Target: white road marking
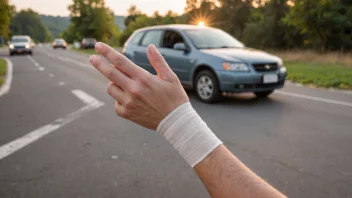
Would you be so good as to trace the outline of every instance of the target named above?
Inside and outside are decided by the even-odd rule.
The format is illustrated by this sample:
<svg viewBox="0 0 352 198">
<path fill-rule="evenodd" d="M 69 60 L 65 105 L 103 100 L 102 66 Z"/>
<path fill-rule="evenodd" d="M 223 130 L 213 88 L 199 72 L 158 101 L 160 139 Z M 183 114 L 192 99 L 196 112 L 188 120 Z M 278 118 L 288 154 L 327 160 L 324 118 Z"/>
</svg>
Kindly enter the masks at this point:
<svg viewBox="0 0 352 198">
<path fill-rule="evenodd" d="M 64 86 L 65 84 L 65 82 L 59 82 L 59 86 Z"/>
<path fill-rule="evenodd" d="M 0 97 L 4 95 L 9 92 L 10 88 L 11 88 L 11 84 L 13 77 L 13 65 L 10 59 L 7 58 L 3 58 L 6 60 L 7 64 L 7 69 L 6 78 L 4 83 L 0 88 Z"/>
<path fill-rule="evenodd" d="M 37 67 L 41 66 L 39 64 L 39 63 L 36 62 L 33 64 Z"/>
<path fill-rule="evenodd" d="M 341 101 L 329 99 L 317 97 L 311 96 L 300 94 L 290 92 L 280 91 L 276 90 L 275 93 L 287 96 L 298 98 L 310 100 L 326 103 L 332 104 L 345 106 L 350 107 L 352 107 L 352 103 Z"/>
<path fill-rule="evenodd" d="M 46 69 L 43 67 L 38 67 L 39 72 L 40 71 L 44 71 Z"/>
<path fill-rule="evenodd" d="M 55 75 L 51 73 L 49 73 L 49 76 L 53 78 L 54 76 L 55 78 Z"/>
<path fill-rule="evenodd" d="M 72 93 L 84 102 L 86 105 L 77 111 L 74 112 L 56 120 L 49 124 L 41 127 L 19 138 L 0 147 L 0 160 L 1 160 L 10 155 L 30 144 L 36 141 L 60 128 L 81 117 L 85 114 L 104 105 L 104 103 L 99 101 L 86 93 L 80 90 L 73 90 Z"/>
<path fill-rule="evenodd" d="M 87 68 L 93 69 L 93 67 L 91 65 L 80 62 L 75 60 L 71 58 L 61 56 L 55 55 L 57 56 L 54 56 L 48 52 L 47 51 L 43 51 L 47 56 L 61 60 L 61 61 L 73 63 L 79 66 Z"/>
</svg>

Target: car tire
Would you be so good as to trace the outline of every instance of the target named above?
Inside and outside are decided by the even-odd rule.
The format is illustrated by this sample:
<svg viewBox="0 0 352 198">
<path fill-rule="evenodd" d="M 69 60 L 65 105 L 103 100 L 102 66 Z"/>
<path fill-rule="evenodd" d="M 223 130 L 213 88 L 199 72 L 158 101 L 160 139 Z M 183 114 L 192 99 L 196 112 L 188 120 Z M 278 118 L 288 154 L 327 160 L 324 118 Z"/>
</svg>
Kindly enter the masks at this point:
<svg viewBox="0 0 352 198">
<path fill-rule="evenodd" d="M 9 55 L 12 56 L 15 54 L 10 52 Z"/>
<path fill-rule="evenodd" d="M 253 93 L 255 94 L 257 98 L 266 98 L 267 97 L 274 92 L 274 90 L 270 90 L 270 91 L 256 92 Z"/>
<path fill-rule="evenodd" d="M 28 54 L 33 55 L 33 52 L 31 51 L 28 52 L 30 53 Z"/>
<path fill-rule="evenodd" d="M 196 75 L 195 84 L 195 91 L 197 95 L 200 100 L 206 103 L 214 103 L 219 101 L 221 97 L 221 93 L 218 80 L 216 76 L 212 71 L 208 70 L 202 70 Z"/>
</svg>

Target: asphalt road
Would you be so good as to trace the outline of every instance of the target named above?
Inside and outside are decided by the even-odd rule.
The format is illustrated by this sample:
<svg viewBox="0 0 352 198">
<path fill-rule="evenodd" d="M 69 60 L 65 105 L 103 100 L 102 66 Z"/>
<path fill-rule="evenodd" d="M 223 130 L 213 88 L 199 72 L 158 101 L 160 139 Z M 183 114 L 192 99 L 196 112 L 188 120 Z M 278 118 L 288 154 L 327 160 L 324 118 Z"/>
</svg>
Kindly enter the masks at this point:
<svg viewBox="0 0 352 198">
<path fill-rule="evenodd" d="M 143 128 L 116 116 L 113 110 L 113 101 L 106 93 L 107 81 L 89 65 L 88 56 L 71 51 L 57 50 L 42 46 L 37 46 L 32 57 L 24 55 L 11 57 L 14 71 L 10 92 L 0 98 L 0 146 L 0 187 L 0 198 L 31 197 L 35 198 L 60 197 L 208 197 L 207 192 L 193 171 L 167 142 L 155 132 Z M 310 198 L 319 197 L 352 197 L 352 94 L 300 87 L 289 83 L 284 89 L 263 100 L 258 100 L 252 94 L 238 95 L 224 99 L 221 103 L 212 105 L 202 103 L 196 99 L 195 95 L 189 92 L 192 104 L 197 111 L 229 149 L 254 171 L 290 197 Z M 2 49 L 0 55 L 7 58 L 7 51 Z M 1 158 L 1 153 L 7 145 L 7 150 Z M 34 142 L 19 149 L 28 141 Z"/>
</svg>

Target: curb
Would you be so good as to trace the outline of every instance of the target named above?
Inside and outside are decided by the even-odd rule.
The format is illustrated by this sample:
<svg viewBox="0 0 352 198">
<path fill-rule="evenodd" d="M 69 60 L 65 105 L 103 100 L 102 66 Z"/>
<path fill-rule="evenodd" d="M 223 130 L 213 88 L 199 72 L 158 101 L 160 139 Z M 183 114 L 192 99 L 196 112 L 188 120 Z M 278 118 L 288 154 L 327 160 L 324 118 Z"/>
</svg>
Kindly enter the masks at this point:
<svg viewBox="0 0 352 198">
<path fill-rule="evenodd" d="M 10 88 L 11 88 L 11 84 L 13 77 L 13 65 L 10 59 L 3 57 L 2 58 L 6 60 L 7 64 L 7 70 L 5 82 L 0 88 L 0 97 L 1 97 L 9 92 Z"/>
</svg>

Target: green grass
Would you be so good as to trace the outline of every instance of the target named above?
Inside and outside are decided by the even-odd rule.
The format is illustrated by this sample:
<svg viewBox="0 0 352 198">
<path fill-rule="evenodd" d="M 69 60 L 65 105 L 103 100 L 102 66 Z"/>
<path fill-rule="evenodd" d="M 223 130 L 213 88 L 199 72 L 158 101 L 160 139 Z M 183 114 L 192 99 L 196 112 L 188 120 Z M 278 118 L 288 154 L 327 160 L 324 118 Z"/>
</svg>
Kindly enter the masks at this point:
<svg viewBox="0 0 352 198">
<path fill-rule="evenodd" d="M 97 54 L 95 50 L 96 49 L 82 49 L 72 48 L 72 50 L 83 53 L 90 54 L 90 55 Z"/>
<path fill-rule="evenodd" d="M 5 78 L 7 67 L 7 62 L 3 59 L 0 58 L 0 86 L 5 82 Z"/>
<path fill-rule="evenodd" d="M 346 89 L 352 89 L 352 67 L 340 64 L 328 63 L 300 62 L 302 61 L 290 61 L 285 63 L 286 68 L 287 66 L 288 72 L 288 79 L 294 82 L 311 85 L 317 86 L 317 87 Z"/>
</svg>

